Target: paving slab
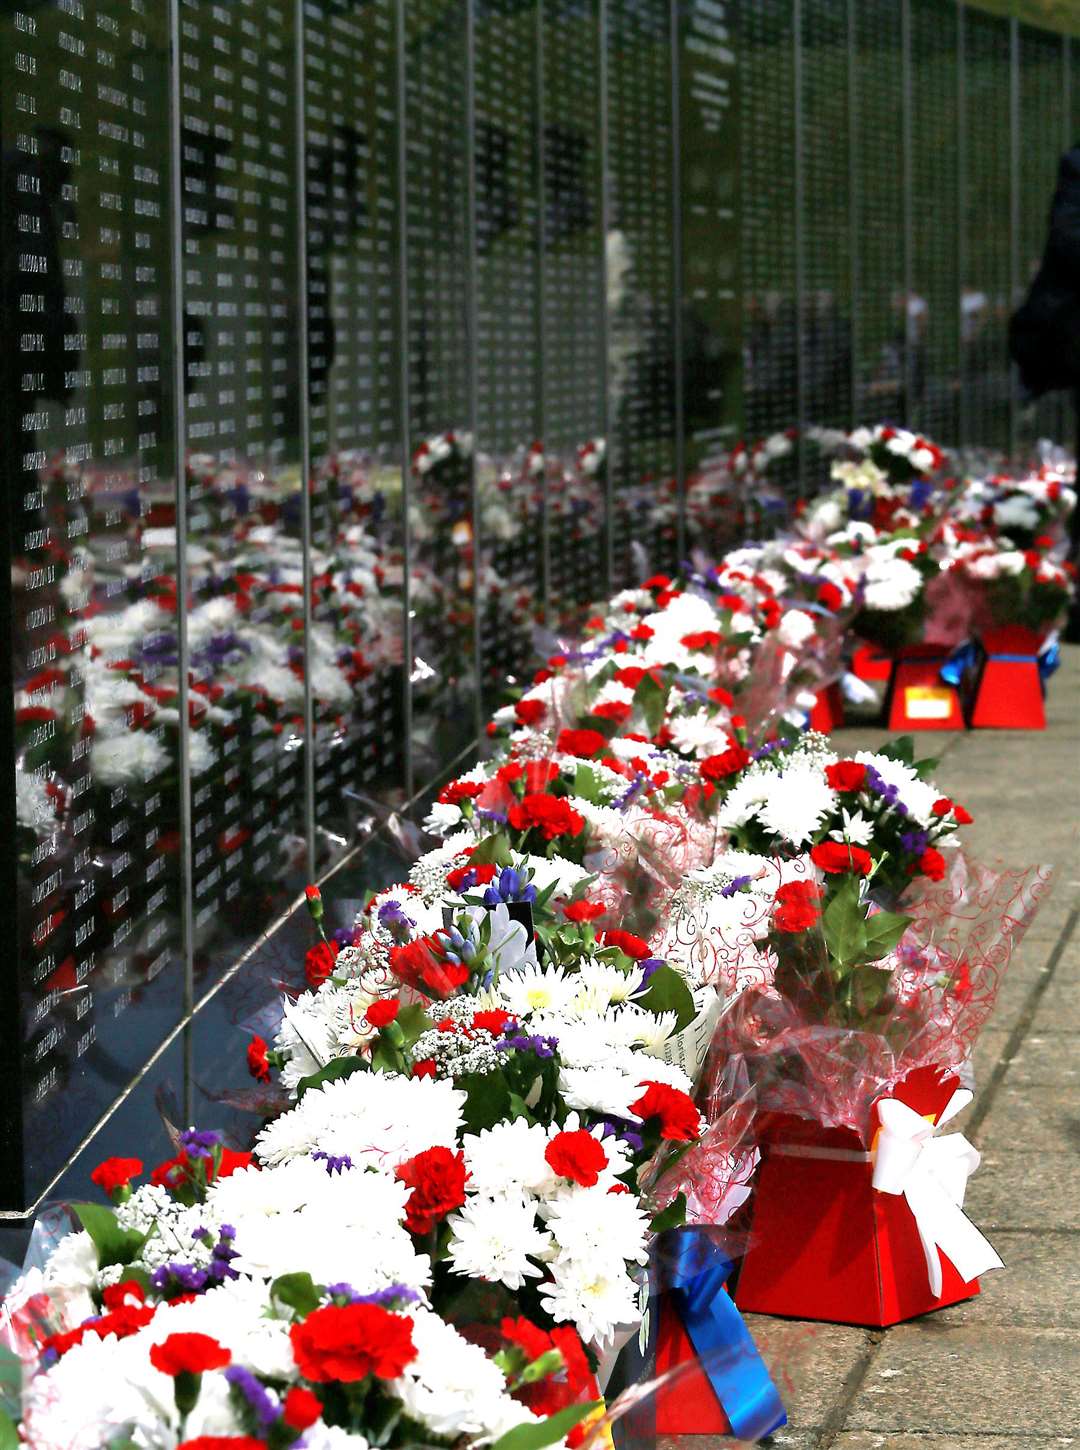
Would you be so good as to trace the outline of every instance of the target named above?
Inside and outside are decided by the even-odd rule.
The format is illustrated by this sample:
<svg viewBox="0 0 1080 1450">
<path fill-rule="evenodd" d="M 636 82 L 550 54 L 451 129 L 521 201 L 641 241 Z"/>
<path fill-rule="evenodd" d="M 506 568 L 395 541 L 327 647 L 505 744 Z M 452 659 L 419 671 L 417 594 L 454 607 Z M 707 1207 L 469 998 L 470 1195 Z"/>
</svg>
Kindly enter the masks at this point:
<svg viewBox="0 0 1080 1450">
<path fill-rule="evenodd" d="M 1030 1434 L 1034 1425 L 1080 1426 L 1080 1332 L 982 1324 L 950 1326 L 935 1315 L 923 1320 L 895 1327 L 883 1341 L 847 1417 L 845 1429 L 883 1432 L 967 1435 L 978 1433 L 999 1437 L 999 1445 L 1009 1445 L 1011 1436 Z"/>
<path fill-rule="evenodd" d="M 998 1434 L 983 1435 L 891 1434 L 864 1431 L 851 1433 L 846 1432 L 828 1442 L 829 1450 L 1052 1450 L 1056 1447 L 1080 1446 L 1080 1436 L 1016 1436 L 1009 1434 L 1007 1439 Z"/>
<path fill-rule="evenodd" d="M 1007 1070 L 1007 1080 L 1010 1086 L 1068 1086 L 1080 1101 L 1080 1033 L 1057 1033 L 1038 1035 L 1033 1032 L 1023 1039 Z"/>
<path fill-rule="evenodd" d="M 1018 1149 L 1010 1152 L 984 1152 L 981 1167 L 968 1184 L 965 1211 L 985 1231 L 1008 1229 L 1042 1231 L 1049 1228 L 1080 1231 L 1080 1163 L 1074 1151 L 1039 1153 Z"/>
</svg>

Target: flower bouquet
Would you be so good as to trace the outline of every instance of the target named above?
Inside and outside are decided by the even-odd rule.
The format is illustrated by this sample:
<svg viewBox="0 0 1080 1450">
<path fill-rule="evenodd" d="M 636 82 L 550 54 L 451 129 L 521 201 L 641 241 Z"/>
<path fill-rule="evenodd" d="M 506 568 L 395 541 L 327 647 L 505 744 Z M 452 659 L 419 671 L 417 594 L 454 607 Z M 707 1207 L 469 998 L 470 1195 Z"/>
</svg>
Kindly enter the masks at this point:
<svg viewBox="0 0 1080 1450">
<path fill-rule="evenodd" d="M 941 881 L 921 883 L 898 911 L 878 908 L 867 862 L 851 846 L 847 869 L 813 851 L 781 870 L 765 865 L 745 888 L 744 952 L 759 975 L 721 1020 L 720 1061 L 741 1063 L 754 1089 L 761 1162 L 753 1203 L 750 1239 L 735 1297 L 741 1308 L 841 1322 L 884 1326 L 974 1294 L 979 1275 L 1001 1261 L 962 1212 L 965 1180 L 978 1165 L 978 1155 L 960 1134 L 937 1139 L 933 1132 L 971 1100 L 964 1086 L 971 1046 L 992 1007 L 1009 954 L 1031 918 L 1040 883 L 1038 872 L 993 873 L 973 867 L 957 852 Z M 772 894 L 763 916 L 756 904 Z"/>
</svg>

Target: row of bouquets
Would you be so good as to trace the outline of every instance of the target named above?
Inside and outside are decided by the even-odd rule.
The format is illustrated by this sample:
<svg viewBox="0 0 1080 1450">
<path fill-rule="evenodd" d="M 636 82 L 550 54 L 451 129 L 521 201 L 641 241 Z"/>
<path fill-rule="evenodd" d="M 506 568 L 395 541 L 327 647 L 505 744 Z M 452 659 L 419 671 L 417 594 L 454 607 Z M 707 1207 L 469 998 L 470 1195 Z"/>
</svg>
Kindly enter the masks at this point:
<svg viewBox="0 0 1080 1450">
<path fill-rule="evenodd" d="M 969 1293 L 997 1256 L 962 1212 L 964 1181 L 978 1157 L 960 1136 L 933 1132 L 962 1102 L 970 1049 L 1043 883 L 1041 873 L 975 867 L 959 844 L 968 813 L 938 791 L 908 744 L 844 759 L 804 725 L 807 703 L 835 671 L 861 586 L 823 551 L 819 583 L 734 555 L 676 581 L 658 575 L 604 603 L 577 642 L 555 642 L 531 686 L 492 720 L 490 757 L 441 788 L 425 824 L 430 836 L 402 879 L 361 903 L 308 901 L 320 936 L 305 960 L 306 991 L 287 999 L 273 1044 L 253 1038 L 246 1051 L 267 1119 L 250 1152 L 233 1150 L 215 1132 L 188 1128 L 145 1186 L 139 1159 L 109 1160 L 96 1174 L 112 1205 L 77 1205 L 78 1231 L 42 1242 L 6 1300 L 4 1330 L 23 1395 L 8 1406 L 29 1444 L 294 1445 L 492 1443 L 515 1450 L 615 1433 L 632 1440 L 670 1431 L 723 1431 L 754 1440 L 783 1423 L 779 1394 L 733 1303 L 802 1317 L 884 1324 Z"/>
</svg>

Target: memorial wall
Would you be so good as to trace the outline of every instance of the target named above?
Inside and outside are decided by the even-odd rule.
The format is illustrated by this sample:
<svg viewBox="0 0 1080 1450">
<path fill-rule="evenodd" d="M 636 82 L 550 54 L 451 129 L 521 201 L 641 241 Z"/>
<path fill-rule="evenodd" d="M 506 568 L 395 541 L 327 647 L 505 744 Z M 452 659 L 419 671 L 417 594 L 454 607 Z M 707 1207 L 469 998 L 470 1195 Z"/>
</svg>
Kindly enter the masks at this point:
<svg viewBox="0 0 1080 1450">
<path fill-rule="evenodd" d="M 504 685 L 572 632 L 594 598 L 735 538 L 744 509 L 722 465 L 740 438 L 887 417 L 954 443 L 1021 449 L 1066 426 L 1060 404 L 1021 405 L 1003 347 L 1008 312 L 1037 265 L 1057 160 L 1080 113 L 1080 42 L 947 0 L 22 0 L 0 17 L 4 349 L 0 361 L 4 582 L 0 616 L 11 691 L 0 722 L 4 820 L 0 888 L 12 907 L 0 999 L 0 1212 L 14 1226 L 46 1195 L 77 1189 L 126 1113 L 159 1123 L 238 1122 L 259 1102 L 222 1046 L 234 1024 L 257 1028 L 281 988 L 301 981 L 303 935 L 291 914 L 307 880 L 329 878 L 340 910 L 394 873 L 394 851 L 453 762 L 470 753 Z M 814 486 L 812 457 L 798 444 L 780 471 L 788 493 Z"/>
</svg>

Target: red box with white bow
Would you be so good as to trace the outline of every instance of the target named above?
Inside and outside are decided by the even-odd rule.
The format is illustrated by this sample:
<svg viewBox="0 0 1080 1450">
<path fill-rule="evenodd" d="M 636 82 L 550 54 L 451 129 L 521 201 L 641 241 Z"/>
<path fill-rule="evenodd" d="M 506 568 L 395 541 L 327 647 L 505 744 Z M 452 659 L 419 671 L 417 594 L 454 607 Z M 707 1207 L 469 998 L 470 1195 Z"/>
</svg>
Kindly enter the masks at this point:
<svg viewBox="0 0 1080 1450">
<path fill-rule="evenodd" d="M 763 1157 L 755 1185 L 750 1245 L 741 1269 L 734 1300 L 742 1311 L 883 1328 L 978 1294 L 978 1275 L 1002 1262 L 962 1210 L 964 1187 L 980 1156 L 960 1133 L 937 1137 L 934 1130 L 970 1100 L 955 1077 L 920 1068 L 875 1106 L 869 1143 L 848 1129 L 827 1130 L 802 1118 L 778 1117 L 762 1147 Z"/>
</svg>

